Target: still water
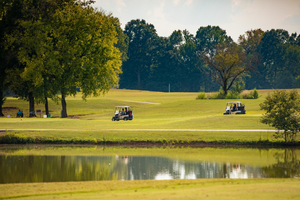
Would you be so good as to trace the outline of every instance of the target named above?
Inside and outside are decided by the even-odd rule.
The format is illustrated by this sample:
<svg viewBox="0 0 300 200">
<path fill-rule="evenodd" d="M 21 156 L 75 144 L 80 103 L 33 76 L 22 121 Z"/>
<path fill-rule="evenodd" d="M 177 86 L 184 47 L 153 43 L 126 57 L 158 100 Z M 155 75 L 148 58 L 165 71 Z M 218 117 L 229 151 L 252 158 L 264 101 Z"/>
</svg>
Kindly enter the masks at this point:
<svg viewBox="0 0 300 200">
<path fill-rule="evenodd" d="M 184 148 L 180 149 L 164 148 L 137 148 L 93 147 L 46 147 L 42 146 L 10 147 L 0 147 L 0 183 L 50 182 L 77 181 L 108 180 L 135 180 L 148 179 L 155 180 L 178 179 L 221 178 L 300 178 L 300 149 L 260 149 L 196 148 Z"/>
</svg>

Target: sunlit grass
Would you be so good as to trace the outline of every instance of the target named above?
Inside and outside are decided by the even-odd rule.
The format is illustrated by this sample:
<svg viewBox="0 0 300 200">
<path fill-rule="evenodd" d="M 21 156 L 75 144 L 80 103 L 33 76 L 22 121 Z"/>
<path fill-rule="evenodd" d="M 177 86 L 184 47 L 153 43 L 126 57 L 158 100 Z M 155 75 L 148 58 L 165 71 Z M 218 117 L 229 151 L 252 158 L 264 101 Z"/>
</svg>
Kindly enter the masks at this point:
<svg viewBox="0 0 300 200">
<path fill-rule="evenodd" d="M 11 129 L 15 128 L 24 129 L 47 129 L 51 128 L 64 129 L 109 129 L 122 128 L 133 129 L 137 128 L 144 129 L 156 128 L 207 129 L 270 129 L 270 127 L 259 122 L 260 117 L 263 113 L 258 106 L 263 101 L 263 97 L 256 100 L 241 100 L 246 106 L 247 114 L 243 116 L 224 116 L 223 114 L 227 100 L 195 100 L 197 93 L 167 93 L 143 91 L 125 90 L 117 90 L 113 89 L 106 96 L 100 97 L 88 98 L 86 102 L 81 99 L 80 93 L 75 97 L 67 97 L 67 110 L 70 117 L 76 119 L 59 119 L 61 107 L 52 101 L 49 102 L 50 112 L 53 118 L 48 119 L 40 118 L 23 118 L 22 120 L 18 118 L 9 118 L 4 117 L 0 118 L 0 127 L 4 129 Z M 134 120 L 125 123 L 121 122 L 111 122 L 114 111 L 114 107 L 119 105 L 128 105 L 133 107 L 134 113 Z M 25 115 L 28 115 L 28 102 L 14 98 L 8 98 L 3 107 L 16 107 L 24 111 Z M 157 105 L 127 101 L 152 102 L 161 103 Z M 44 105 L 36 105 L 36 109 L 44 110 Z M 9 114 L 14 117 L 16 110 L 10 113 L 6 112 L 5 115 Z M 267 92 L 262 92 L 263 95 Z"/>
<path fill-rule="evenodd" d="M 278 200 L 285 199 L 296 199 L 299 197 L 300 183 L 298 179 L 249 179 L 245 180 L 237 179 L 199 179 L 195 180 L 168 180 L 160 181 L 144 180 L 136 181 L 99 181 L 77 182 L 43 183 L 11 184 L 4 184 L 0 185 L 0 198 L 29 199 L 110 199 L 114 200 L 121 199 L 201 199 L 206 198 L 219 200 L 220 199 L 266 199 Z"/>
</svg>

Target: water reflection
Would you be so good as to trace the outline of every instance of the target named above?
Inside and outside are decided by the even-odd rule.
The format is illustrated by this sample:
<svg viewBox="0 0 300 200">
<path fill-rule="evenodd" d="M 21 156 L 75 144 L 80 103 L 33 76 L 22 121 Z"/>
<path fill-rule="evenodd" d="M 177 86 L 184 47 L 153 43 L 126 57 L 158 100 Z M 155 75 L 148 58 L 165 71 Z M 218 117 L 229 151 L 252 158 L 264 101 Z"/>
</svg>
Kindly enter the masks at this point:
<svg viewBox="0 0 300 200">
<path fill-rule="evenodd" d="M 274 155 L 278 163 L 265 167 L 262 168 L 264 173 L 266 177 L 273 178 L 300 178 L 300 161 L 298 157 L 295 149 L 285 149 L 284 153 L 277 153 Z"/>
<path fill-rule="evenodd" d="M 276 158 L 276 163 L 261 167 L 251 164 L 240 164 L 238 157 L 236 162 L 204 161 L 196 159 L 185 160 L 162 155 L 158 156 L 120 156 L 116 155 L 112 156 L 64 156 L 18 155 L 13 155 L 4 153 L 0 153 L 0 183 L 51 182 L 76 181 L 109 180 L 138 180 L 147 179 L 156 180 L 179 179 L 219 178 L 275 178 L 300 177 L 300 162 L 298 158 L 299 150 L 287 149 L 276 152 L 272 157 Z"/>
</svg>

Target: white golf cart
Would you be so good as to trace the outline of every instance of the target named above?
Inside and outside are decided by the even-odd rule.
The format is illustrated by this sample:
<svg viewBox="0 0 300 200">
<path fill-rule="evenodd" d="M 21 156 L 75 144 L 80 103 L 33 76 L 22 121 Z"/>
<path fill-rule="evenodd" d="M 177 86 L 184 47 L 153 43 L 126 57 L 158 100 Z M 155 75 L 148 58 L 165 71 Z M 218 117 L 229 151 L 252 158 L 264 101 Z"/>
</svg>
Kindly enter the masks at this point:
<svg viewBox="0 0 300 200">
<path fill-rule="evenodd" d="M 133 118 L 133 115 L 132 108 L 129 106 L 116 106 L 114 114 L 114 116 L 112 117 L 112 121 L 116 121 L 123 120 L 125 121 L 134 119 Z"/>
<path fill-rule="evenodd" d="M 245 107 L 245 105 L 238 101 L 234 101 L 230 102 L 227 102 L 227 104 L 225 110 L 224 115 L 233 114 L 246 114 Z"/>
</svg>

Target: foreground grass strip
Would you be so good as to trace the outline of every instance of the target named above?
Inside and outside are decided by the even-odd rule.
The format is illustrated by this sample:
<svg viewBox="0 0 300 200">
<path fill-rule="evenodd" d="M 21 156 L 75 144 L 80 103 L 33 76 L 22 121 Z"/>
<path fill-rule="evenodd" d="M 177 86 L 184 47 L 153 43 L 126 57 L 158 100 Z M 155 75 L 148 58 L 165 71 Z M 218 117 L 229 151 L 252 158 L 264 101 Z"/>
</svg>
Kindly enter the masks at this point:
<svg viewBox="0 0 300 200">
<path fill-rule="evenodd" d="M 279 199 L 300 199 L 300 179 L 249 179 L 245 180 L 237 179 L 198 179 L 196 180 L 175 180 L 155 181 L 151 180 L 143 181 L 123 181 L 75 182 L 43 183 L 11 184 L 6 184 L 0 185 L 0 199 L 14 198 L 15 199 L 101 199 L 184 199 L 199 199 L 209 197 L 209 199 L 270 199 L 274 200 Z"/>
</svg>

